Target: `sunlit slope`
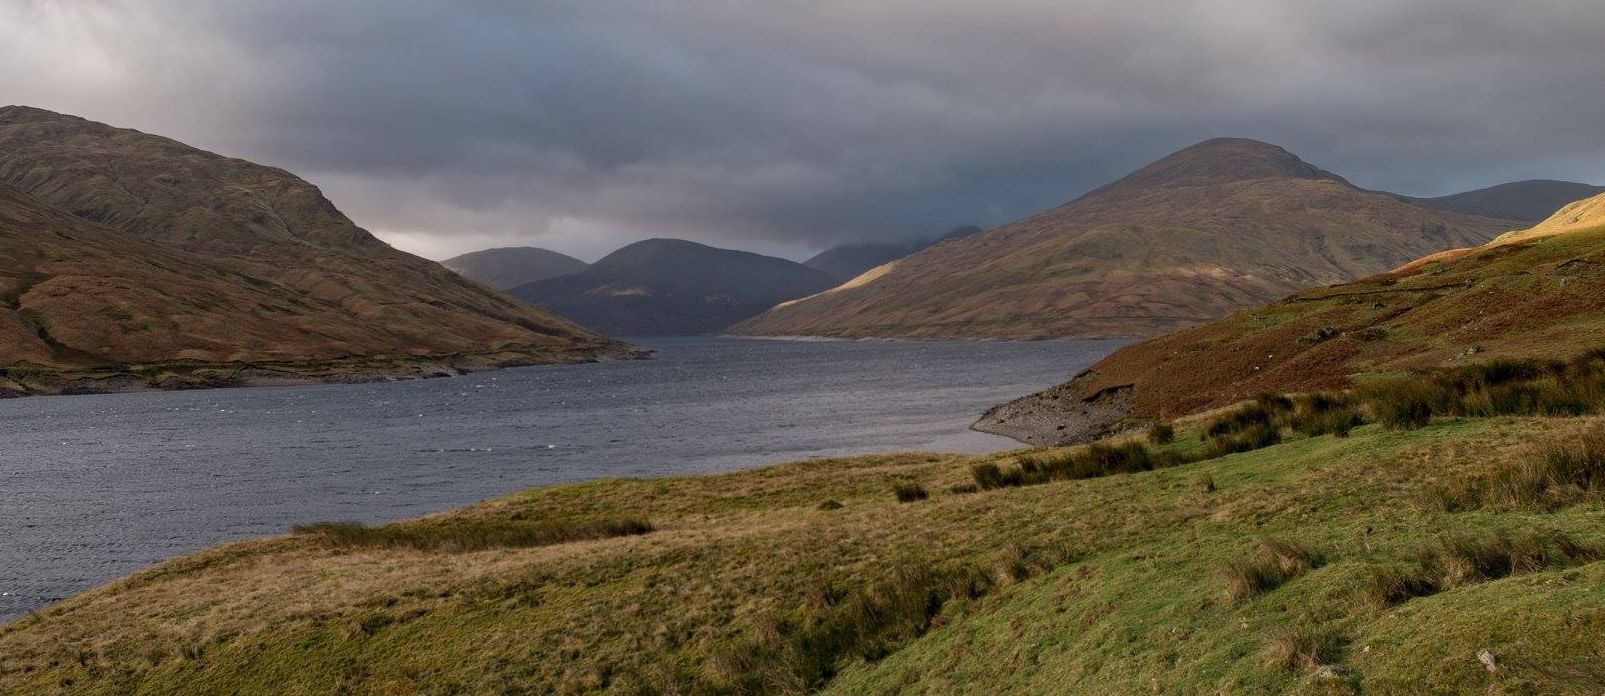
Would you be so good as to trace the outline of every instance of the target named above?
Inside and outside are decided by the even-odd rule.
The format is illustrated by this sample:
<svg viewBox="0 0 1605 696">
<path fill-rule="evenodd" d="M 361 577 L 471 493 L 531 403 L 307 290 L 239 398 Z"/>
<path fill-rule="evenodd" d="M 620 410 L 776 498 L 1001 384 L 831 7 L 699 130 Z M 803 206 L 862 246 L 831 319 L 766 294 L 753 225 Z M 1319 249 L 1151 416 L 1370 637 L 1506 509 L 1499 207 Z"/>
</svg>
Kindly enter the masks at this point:
<svg viewBox="0 0 1605 696">
<path fill-rule="evenodd" d="M 1180 415 L 1235 402 L 1265 391 L 1283 392 L 1349 386 L 1354 375 L 1396 372 L 1498 357 L 1567 357 L 1605 344 L 1605 195 L 1572 204 L 1532 229 L 1500 237 L 1486 246 L 1441 254 L 1365 280 L 1302 292 L 1260 309 L 1241 312 L 1225 319 L 1123 348 L 1064 386 L 993 409 L 979 426 L 1033 441 L 1054 441 L 1059 424 L 1069 433 L 1096 432 L 1128 420 Z"/>
</svg>

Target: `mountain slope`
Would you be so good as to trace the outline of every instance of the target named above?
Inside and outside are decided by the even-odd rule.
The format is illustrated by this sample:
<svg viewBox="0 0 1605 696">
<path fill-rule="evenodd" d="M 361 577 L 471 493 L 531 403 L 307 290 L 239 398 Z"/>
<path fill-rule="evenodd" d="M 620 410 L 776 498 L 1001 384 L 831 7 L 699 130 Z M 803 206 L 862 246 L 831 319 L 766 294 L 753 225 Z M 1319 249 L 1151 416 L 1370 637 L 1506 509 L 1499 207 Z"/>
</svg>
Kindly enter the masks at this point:
<svg viewBox="0 0 1605 696">
<path fill-rule="evenodd" d="M 1605 345 L 1605 194 L 1567 206 L 1535 228 L 1502 236 L 1485 246 L 1436 254 L 1389 273 L 1355 282 L 1298 293 L 1266 307 L 1126 347 L 1060 387 L 996 407 L 976 427 L 1038 444 L 1087 439 L 1137 420 L 1178 416 L 1236 402 L 1263 392 L 1286 392 L 1349 387 L 1355 377 L 1506 357 L 1564 358 Z"/>
<path fill-rule="evenodd" d="M 465 277 L 501 290 L 506 290 L 529 283 L 585 270 L 589 266 L 585 262 L 557 252 L 535 247 L 511 247 L 486 249 L 457 256 L 441 262 L 443 266 Z"/>
<path fill-rule="evenodd" d="M 1420 208 L 1383 193 L 1364 191 L 1273 146 L 1249 140 L 1220 139 L 1187 148 L 1066 205 L 984 233 L 937 246 L 896 261 L 840 289 L 780 307 L 735 328 L 739 333 L 859 336 L 1038 338 L 1068 336 L 1152 335 L 1214 319 L 1240 308 L 1256 306 L 1296 290 L 1363 277 L 1438 250 L 1481 243 L 1520 224 Z"/>
<path fill-rule="evenodd" d="M 59 371 L 89 370 L 106 379 L 145 363 L 300 365 L 337 362 L 356 372 L 410 372 L 426 360 L 431 371 L 453 366 L 567 361 L 628 352 L 626 347 L 462 279 L 434 263 L 392 249 L 353 224 L 309 184 L 283 171 L 200 151 L 171 140 L 31 108 L 0 108 L 0 182 L 6 185 L 4 224 L 12 266 L 7 297 L 11 312 L 47 329 L 53 351 L 47 356 L 25 338 L 0 344 L 0 365 L 36 364 Z M 20 385 L 23 391 L 52 391 L 65 385 L 48 381 Z"/>
<path fill-rule="evenodd" d="M 628 245 L 599 260 L 584 272 L 527 284 L 510 291 L 516 296 L 599 331 L 614 335 L 702 334 L 717 331 L 784 301 L 820 291 L 836 283 L 829 274 L 786 260 L 748 252 L 720 249 L 682 240 L 652 239 Z"/>
<path fill-rule="evenodd" d="M 873 268 L 917 252 L 935 244 L 976 234 L 982 231 L 979 227 L 968 226 L 955 229 L 944 235 L 899 243 L 867 243 L 839 245 L 826 250 L 805 261 L 804 265 L 824 271 L 843 281 L 852 279 Z"/>
<path fill-rule="evenodd" d="M 1571 202 L 1605 193 L 1605 187 L 1572 182 L 1548 180 L 1532 180 L 1503 184 L 1468 192 L 1433 198 L 1409 199 L 1416 203 L 1434 209 L 1535 223 L 1543 220 L 1559 207 Z"/>
</svg>

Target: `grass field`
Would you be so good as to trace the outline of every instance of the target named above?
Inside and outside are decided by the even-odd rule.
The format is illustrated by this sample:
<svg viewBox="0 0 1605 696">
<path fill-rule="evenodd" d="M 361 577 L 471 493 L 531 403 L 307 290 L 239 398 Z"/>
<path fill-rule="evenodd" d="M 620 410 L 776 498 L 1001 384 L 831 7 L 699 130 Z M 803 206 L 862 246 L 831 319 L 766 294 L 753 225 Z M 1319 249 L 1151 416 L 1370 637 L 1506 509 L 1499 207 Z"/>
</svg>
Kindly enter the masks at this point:
<svg viewBox="0 0 1605 696">
<path fill-rule="evenodd" d="M 910 454 L 797 463 L 714 477 L 603 481 L 530 490 L 465 509 L 376 529 L 313 527 L 282 537 L 230 545 L 173 561 L 43 610 L 0 629 L 0 693 L 79 694 L 884 693 L 1552 693 L 1599 694 L 1605 687 L 1605 565 L 1594 560 L 1605 543 L 1601 501 L 1587 490 L 1554 504 L 1479 502 L 1450 495 L 1551 456 L 1543 443 L 1584 441 L 1598 418 L 1440 418 L 1416 431 L 1363 425 L 1346 437 L 1296 435 L 1272 447 L 1137 473 L 975 491 L 973 465 L 1019 466 L 1019 454 L 978 457 Z M 1155 450 L 1197 456 L 1205 423 L 1178 422 L 1174 441 Z"/>
</svg>

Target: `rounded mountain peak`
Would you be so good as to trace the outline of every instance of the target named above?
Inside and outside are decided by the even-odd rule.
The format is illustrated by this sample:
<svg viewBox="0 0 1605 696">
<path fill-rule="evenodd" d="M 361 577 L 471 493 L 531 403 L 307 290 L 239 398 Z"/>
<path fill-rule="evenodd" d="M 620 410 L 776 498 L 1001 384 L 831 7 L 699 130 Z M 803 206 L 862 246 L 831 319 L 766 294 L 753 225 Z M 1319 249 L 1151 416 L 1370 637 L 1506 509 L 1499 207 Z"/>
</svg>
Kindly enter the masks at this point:
<svg viewBox="0 0 1605 696">
<path fill-rule="evenodd" d="M 1108 189 L 1197 186 L 1262 179 L 1319 179 L 1348 183 L 1340 177 L 1309 164 L 1285 149 L 1275 145 L 1247 138 L 1216 138 L 1182 149 L 1143 168 L 1112 184 Z"/>
</svg>

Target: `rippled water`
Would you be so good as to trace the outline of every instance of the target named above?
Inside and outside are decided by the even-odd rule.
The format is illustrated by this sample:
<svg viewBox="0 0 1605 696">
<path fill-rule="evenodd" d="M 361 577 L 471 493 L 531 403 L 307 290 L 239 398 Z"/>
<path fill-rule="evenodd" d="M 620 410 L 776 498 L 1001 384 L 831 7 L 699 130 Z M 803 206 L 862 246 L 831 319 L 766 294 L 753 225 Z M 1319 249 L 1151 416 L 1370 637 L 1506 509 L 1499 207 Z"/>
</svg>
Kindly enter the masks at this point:
<svg viewBox="0 0 1605 696">
<path fill-rule="evenodd" d="M 966 429 L 987 405 L 1060 382 L 1120 345 L 1112 340 L 1009 343 L 939 342 L 797 342 L 686 338 L 637 340 L 660 351 L 654 360 L 511 370 L 456 378 L 374 385 L 249 389 L 16 399 L 0 403 L 0 621 L 158 561 L 224 541 L 283 532 L 292 524 L 328 519 L 389 520 L 445 509 L 535 485 L 611 476 L 654 476 L 722 471 L 802 458 L 899 450 L 988 451 L 1016 446 L 1006 440 Z"/>
</svg>

